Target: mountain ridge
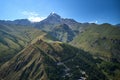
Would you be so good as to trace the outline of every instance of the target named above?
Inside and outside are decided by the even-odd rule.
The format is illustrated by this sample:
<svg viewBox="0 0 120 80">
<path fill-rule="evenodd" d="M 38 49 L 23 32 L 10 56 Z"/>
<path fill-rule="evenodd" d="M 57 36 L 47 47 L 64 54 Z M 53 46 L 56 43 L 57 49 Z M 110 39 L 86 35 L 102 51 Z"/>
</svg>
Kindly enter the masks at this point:
<svg viewBox="0 0 120 80">
<path fill-rule="evenodd" d="M 38 79 L 49 80 L 59 80 L 70 79 L 72 80 L 79 79 L 81 74 L 81 76 L 84 75 L 80 71 L 74 72 L 74 68 L 75 70 L 79 70 L 78 68 L 75 67 L 78 66 L 81 68 L 79 69 L 82 71 L 84 72 L 85 67 L 89 66 L 89 70 L 85 70 L 85 74 L 87 76 L 83 76 L 83 78 L 93 79 L 97 79 L 99 80 L 99 78 L 107 79 L 103 73 L 97 69 L 96 70 L 97 64 L 96 66 L 95 62 L 91 62 L 94 60 L 87 52 L 85 56 L 84 51 L 78 49 L 71 46 L 67 44 L 57 42 L 49 43 L 45 42 L 42 40 L 38 40 L 37 42 L 27 47 L 13 58 L 9 61 L 4 64 L 0 69 L 0 79 L 7 80 L 27 80 L 31 79 L 34 80 Z M 72 65 L 68 62 L 72 60 L 75 60 L 75 61 L 76 62 L 72 62 L 75 66 L 69 66 Z M 91 72 L 91 70 L 99 72 L 97 74 L 93 72 Z M 82 63 L 78 63 L 76 60 L 78 60 Z M 87 58 L 89 59 L 87 60 L 83 60 Z M 87 66 L 83 65 L 84 64 L 88 65 Z M 78 65 L 82 65 L 84 66 L 80 66 Z M 71 57 L 74 56 L 74 58 Z M 14 75 L 16 76 L 11 76 Z M 94 68 L 93 66 L 94 64 Z M 94 77 L 93 75 L 94 73 Z M 53 76 L 54 74 L 54 78 Z M 75 51 L 72 51 L 73 50 Z M 67 77 L 68 76 L 70 77 Z M 90 77 L 87 77 L 88 76 Z"/>
<path fill-rule="evenodd" d="M 40 22 L 34 23 L 32 23 L 25 19 L 12 21 L 0 21 L 0 37 L 1 35 L 0 42 L 0 79 L 7 80 L 9 79 L 14 80 L 12 79 L 21 80 L 30 80 L 30 79 L 34 80 L 38 79 L 51 80 L 75 80 L 82 79 L 95 80 L 93 79 L 100 80 L 119 80 L 120 76 L 120 54 L 119 56 L 120 50 L 120 45 L 119 47 L 120 41 L 120 28 L 110 24 L 106 23 L 102 24 L 88 23 L 80 23 L 72 19 L 63 18 L 56 14 L 51 13 L 46 19 Z"/>
</svg>

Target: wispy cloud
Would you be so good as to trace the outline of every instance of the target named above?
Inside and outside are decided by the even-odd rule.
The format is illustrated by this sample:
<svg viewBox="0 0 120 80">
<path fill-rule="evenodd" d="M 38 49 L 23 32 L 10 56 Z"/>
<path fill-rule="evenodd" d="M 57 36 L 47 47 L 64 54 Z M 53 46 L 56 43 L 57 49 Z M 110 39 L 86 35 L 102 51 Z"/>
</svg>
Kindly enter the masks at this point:
<svg viewBox="0 0 120 80">
<path fill-rule="evenodd" d="M 27 16 L 28 20 L 30 20 L 32 22 L 38 22 L 46 18 L 47 17 L 40 17 L 38 13 L 36 12 L 24 11 L 21 13 L 26 16 Z"/>
</svg>

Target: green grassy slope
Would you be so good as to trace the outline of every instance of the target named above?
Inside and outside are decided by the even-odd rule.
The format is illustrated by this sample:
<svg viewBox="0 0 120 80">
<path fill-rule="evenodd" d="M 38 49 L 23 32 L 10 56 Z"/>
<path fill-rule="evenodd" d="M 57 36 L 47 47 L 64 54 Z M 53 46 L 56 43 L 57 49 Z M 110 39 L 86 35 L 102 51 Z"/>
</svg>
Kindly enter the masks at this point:
<svg viewBox="0 0 120 80">
<path fill-rule="evenodd" d="M 95 56 L 95 58 L 98 57 L 105 61 L 103 61 L 99 64 L 98 65 L 99 69 L 102 70 L 103 73 L 107 76 L 109 80 L 119 80 L 120 76 L 120 66 L 119 68 L 120 64 L 120 28 L 116 27 L 112 27 L 114 26 L 107 24 L 104 24 L 100 25 L 96 25 L 89 27 L 83 32 L 76 36 L 72 42 L 69 43 L 72 44 L 72 45 L 77 47 L 83 49 L 83 50 L 88 52 Z"/>
<path fill-rule="evenodd" d="M 104 24 L 102 25 L 96 26 L 92 26 L 88 28 L 82 33 L 77 36 L 76 37 L 70 44 L 71 44 L 77 47 L 89 52 L 98 57 L 100 57 L 107 60 L 118 60 L 116 61 L 120 62 L 120 29 L 116 27 L 114 27 L 108 24 Z"/>
<path fill-rule="evenodd" d="M 101 61 L 102 60 L 93 59 L 91 55 L 81 50 L 71 46 L 67 44 L 64 44 L 60 42 L 48 42 L 50 43 L 45 42 L 42 40 L 38 40 L 37 42 L 28 46 L 13 58 L 0 67 L 0 79 L 5 80 L 26 80 L 39 80 L 37 79 L 44 80 L 77 80 L 81 78 L 86 78 L 89 80 L 94 80 L 92 79 L 99 80 L 107 80 L 107 77 L 103 74 L 102 70 L 99 70 L 96 63 Z"/>
<path fill-rule="evenodd" d="M 14 25 L 0 24 L 0 64 L 1 64 L 6 61 L 8 60 L 21 50 L 28 44 L 34 41 L 35 38 L 38 37 L 40 38 L 40 36 L 47 35 L 48 35 L 48 34 L 40 30 L 34 29 L 36 28 L 22 26 Z"/>
</svg>

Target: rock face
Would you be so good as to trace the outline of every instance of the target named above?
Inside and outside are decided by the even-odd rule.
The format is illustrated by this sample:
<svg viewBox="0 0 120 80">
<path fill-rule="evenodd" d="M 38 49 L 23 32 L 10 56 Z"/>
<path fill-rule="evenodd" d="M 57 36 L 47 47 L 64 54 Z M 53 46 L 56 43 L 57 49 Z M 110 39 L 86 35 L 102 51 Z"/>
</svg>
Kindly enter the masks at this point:
<svg viewBox="0 0 120 80">
<path fill-rule="evenodd" d="M 44 22 L 54 24 L 60 23 L 62 18 L 60 18 L 62 17 L 55 13 L 50 13 L 50 15 L 44 20 L 42 21 Z"/>
<path fill-rule="evenodd" d="M 50 31 L 54 28 L 59 25 L 66 24 L 73 30 L 76 30 L 80 28 L 81 27 L 82 27 L 81 23 L 78 22 L 72 19 L 69 19 L 65 18 L 65 19 L 58 15 L 59 14 L 54 13 L 50 13 L 50 14 L 47 18 L 40 22 L 34 24 L 35 27 L 46 31 Z"/>
<path fill-rule="evenodd" d="M 57 26 L 49 33 L 54 37 L 55 37 L 59 40 L 63 42 L 68 42 L 72 41 L 75 36 L 75 32 L 74 31 L 73 32 L 71 28 L 70 30 L 70 27 L 68 25 L 64 24 Z"/>
<path fill-rule="evenodd" d="M 35 27 L 46 31 L 50 31 L 57 25 L 61 24 L 61 21 L 62 19 L 58 14 L 54 13 L 50 13 L 50 15 L 45 19 L 40 22 L 36 23 L 35 22 Z"/>
</svg>

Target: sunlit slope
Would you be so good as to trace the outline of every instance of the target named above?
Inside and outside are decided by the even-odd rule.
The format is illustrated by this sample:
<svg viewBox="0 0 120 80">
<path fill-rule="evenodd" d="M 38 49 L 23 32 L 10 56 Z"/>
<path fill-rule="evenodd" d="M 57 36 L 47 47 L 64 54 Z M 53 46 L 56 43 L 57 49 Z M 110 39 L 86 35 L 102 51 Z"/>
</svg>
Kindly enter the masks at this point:
<svg viewBox="0 0 120 80">
<path fill-rule="evenodd" d="M 0 79 L 5 80 L 26 80 L 39 80 L 37 79 L 44 80 L 76 80 L 82 78 L 86 78 L 92 80 L 92 79 L 101 80 L 105 79 L 107 80 L 107 78 L 103 73 L 102 71 L 98 69 L 96 63 L 99 60 L 93 59 L 91 55 L 83 51 L 71 46 L 67 44 L 64 44 L 60 42 L 44 42 L 44 41 L 40 39 L 35 43 L 28 46 L 19 53 L 13 58 L 1 66 L 0 71 Z"/>
<path fill-rule="evenodd" d="M 34 41 L 36 38 L 37 37 L 47 39 L 47 36 L 50 40 L 51 39 L 53 38 L 48 34 L 40 30 L 30 27 L 16 25 L 12 25 L 2 24 L 0 26 L 0 65 L 2 62 L 6 62 L 5 61 L 10 59 L 15 53 L 17 53 L 24 48 L 24 46 L 28 45 L 29 43 L 34 42 Z M 42 36 L 44 37 L 41 37 Z"/>
<path fill-rule="evenodd" d="M 88 28 L 82 33 L 75 37 L 73 41 L 70 43 L 73 45 L 84 50 L 89 52 L 94 55 L 98 57 L 100 57 L 107 60 L 111 60 L 110 59 L 114 61 L 114 60 L 120 62 L 120 29 L 118 27 L 114 27 L 108 24 L 105 24 L 97 26 L 92 26 Z"/>
</svg>

